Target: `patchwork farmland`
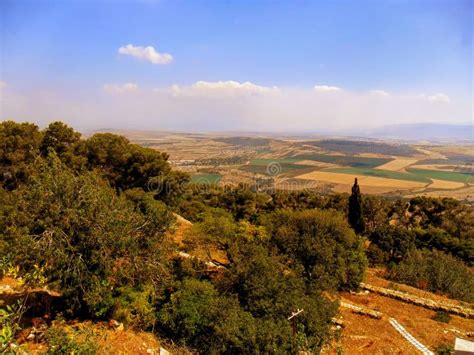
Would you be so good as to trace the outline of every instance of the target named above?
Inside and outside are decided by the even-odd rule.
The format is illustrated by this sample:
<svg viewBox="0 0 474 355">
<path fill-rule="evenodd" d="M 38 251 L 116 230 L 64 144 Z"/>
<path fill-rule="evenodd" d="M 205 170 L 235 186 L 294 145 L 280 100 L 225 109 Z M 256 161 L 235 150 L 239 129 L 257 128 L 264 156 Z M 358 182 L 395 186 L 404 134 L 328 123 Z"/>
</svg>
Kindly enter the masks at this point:
<svg viewBox="0 0 474 355">
<path fill-rule="evenodd" d="M 334 139 L 310 140 L 306 139 L 256 135 L 242 136 L 204 134 L 157 134 L 147 137 L 144 133 L 135 132 L 127 136 L 134 142 L 169 152 L 171 162 L 175 167 L 192 175 L 192 183 L 203 183 L 223 185 L 252 184 L 259 178 L 265 179 L 272 178 L 275 187 L 284 189 L 289 185 L 292 189 L 309 188 L 325 192 L 349 192 L 355 178 L 358 178 L 364 193 L 403 196 L 426 195 L 451 197 L 474 202 L 474 171 L 472 167 L 474 147 L 467 145 L 436 146 L 369 141 Z"/>
</svg>

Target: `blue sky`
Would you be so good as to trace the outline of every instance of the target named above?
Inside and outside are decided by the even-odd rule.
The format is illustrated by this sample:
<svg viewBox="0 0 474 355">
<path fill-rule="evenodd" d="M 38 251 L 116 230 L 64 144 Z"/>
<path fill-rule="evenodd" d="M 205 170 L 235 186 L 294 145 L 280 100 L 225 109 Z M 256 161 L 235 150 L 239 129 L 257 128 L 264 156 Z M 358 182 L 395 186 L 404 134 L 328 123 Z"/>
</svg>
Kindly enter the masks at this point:
<svg viewBox="0 0 474 355">
<path fill-rule="evenodd" d="M 0 2 L 1 22 L 1 46 L 0 79 L 3 83 L 0 119 L 8 118 L 37 120 L 40 124 L 60 118 L 75 124 L 98 126 L 134 124 L 141 128 L 204 129 L 265 129 L 270 123 L 270 116 L 275 117 L 276 127 L 285 131 L 295 120 L 299 129 L 315 129 L 333 117 L 337 127 L 354 124 L 361 117 L 370 116 L 363 124 L 370 126 L 417 121 L 462 122 L 472 120 L 473 12 L 474 0 L 419 0 L 262 1 L 106 0 L 100 1 L 80 0 L 42 1 L 4 0 Z M 157 54 L 170 54 L 170 62 L 158 64 L 136 54 L 150 45 Z M 120 53 L 119 48 L 133 45 L 135 55 Z M 393 107 L 408 106 L 394 116 Z M 286 102 L 284 115 L 275 107 Z M 279 97 L 271 90 L 258 90 L 277 87 Z M 115 110 L 120 103 L 126 115 Z M 331 87 L 335 90 L 319 90 L 314 87 Z M 207 84 L 198 89 L 195 84 L 201 81 Z M 211 100 L 202 90 L 212 91 Z M 223 98 L 215 94 L 222 89 L 225 93 Z M 292 101 L 304 106 L 293 109 Z M 241 96 L 250 88 L 251 97 Z M 256 87 L 240 86 L 247 81 Z M 77 109 L 89 117 L 80 118 Z M 337 106 L 347 107 L 342 112 Z M 223 116 L 230 116 L 228 123 Z"/>
</svg>

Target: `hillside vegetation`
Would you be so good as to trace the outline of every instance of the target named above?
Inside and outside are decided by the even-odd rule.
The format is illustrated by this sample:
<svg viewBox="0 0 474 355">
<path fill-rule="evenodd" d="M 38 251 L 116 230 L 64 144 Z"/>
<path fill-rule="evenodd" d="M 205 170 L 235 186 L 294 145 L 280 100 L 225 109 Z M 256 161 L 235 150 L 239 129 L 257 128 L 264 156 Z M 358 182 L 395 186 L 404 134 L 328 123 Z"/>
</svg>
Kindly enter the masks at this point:
<svg viewBox="0 0 474 355">
<path fill-rule="evenodd" d="M 162 338 L 201 353 L 317 353 L 331 337 L 330 324 L 338 309 L 337 292 L 358 290 L 368 263 L 389 268 L 392 279 L 471 302 L 474 293 L 473 276 L 466 266 L 474 264 L 474 207 L 449 199 L 417 198 L 406 200 L 388 200 L 381 197 L 358 195 L 350 204 L 347 194 L 320 195 L 310 191 L 289 192 L 275 191 L 257 192 L 244 185 L 226 188 L 215 185 L 197 186 L 188 175 L 171 169 L 166 153 L 132 144 L 124 137 L 107 133 L 96 134 L 86 139 L 63 123 L 55 122 L 42 131 L 32 123 L 0 122 L 0 244 L 2 252 L 1 276 L 21 278 L 26 285 L 54 291 L 58 301 L 48 306 L 48 323 L 55 319 L 121 322 L 129 329 L 153 331 Z M 1 314 L 1 350 L 10 349 L 33 316 L 39 314 L 37 307 L 26 309 L 10 304 Z M 193 222 L 180 247 L 173 238 L 177 213 Z M 181 247 L 192 253 L 195 247 L 206 250 L 208 258 L 181 257 Z M 223 256 L 216 270 L 206 263 L 216 252 Z M 297 309 L 303 309 L 293 327 L 287 318 Z M 402 270 L 424 270 L 417 275 Z M 52 352 L 61 353 L 59 345 Z"/>
</svg>

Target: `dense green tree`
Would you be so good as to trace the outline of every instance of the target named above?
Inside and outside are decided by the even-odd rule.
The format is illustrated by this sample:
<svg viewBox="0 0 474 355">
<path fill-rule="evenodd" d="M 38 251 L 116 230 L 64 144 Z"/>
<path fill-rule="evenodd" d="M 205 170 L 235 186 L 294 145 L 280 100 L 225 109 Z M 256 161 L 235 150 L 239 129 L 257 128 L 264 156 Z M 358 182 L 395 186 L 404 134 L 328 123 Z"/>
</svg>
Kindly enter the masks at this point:
<svg viewBox="0 0 474 355">
<path fill-rule="evenodd" d="M 114 187 L 118 190 L 125 190 L 131 188 L 139 187 L 146 190 L 150 190 L 150 179 L 158 177 L 164 179 L 170 171 L 170 167 L 167 161 L 168 155 L 149 148 L 145 148 L 131 143 L 124 137 L 109 133 L 104 134 L 95 134 L 86 141 L 85 145 L 86 155 L 88 162 L 88 166 L 90 170 L 97 169 L 110 183 Z"/>
<path fill-rule="evenodd" d="M 281 252 L 289 257 L 291 262 L 297 262 L 302 265 L 306 276 L 313 286 L 319 289 L 356 289 L 362 280 L 366 265 L 366 261 L 361 242 L 356 236 L 341 213 L 330 210 L 289 211 L 285 210 L 270 214 L 267 218 L 266 225 L 272 238 L 272 242 L 276 245 Z"/>
<path fill-rule="evenodd" d="M 369 236 L 369 240 L 383 252 L 383 256 L 382 258 L 385 263 L 401 261 L 407 255 L 409 251 L 415 248 L 415 237 L 414 232 L 403 227 L 399 226 L 385 226 L 373 231 Z"/>
<path fill-rule="evenodd" d="M 186 279 L 180 283 L 175 292 L 171 294 L 169 302 L 164 305 L 159 313 L 160 324 L 163 328 L 166 334 L 176 339 L 180 339 L 182 343 L 207 353 L 240 353 L 249 354 L 254 353 L 256 346 L 256 330 L 255 321 L 251 314 L 242 310 L 236 298 L 221 296 L 211 283 L 194 279 Z"/>
<path fill-rule="evenodd" d="M 359 186 L 356 178 L 353 186 L 351 195 L 349 198 L 348 213 L 348 217 L 349 223 L 356 233 L 359 234 L 364 231 L 364 223 L 362 209 L 362 199 Z"/>
<path fill-rule="evenodd" d="M 449 297 L 468 302 L 474 302 L 474 276 L 470 270 L 460 261 L 452 256 L 439 251 L 426 251 L 413 250 L 409 254 L 401 263 L 393 267 L 389 272 L 389 276 L 392 280 L 405 283 L 419 288 L 426 289 L 432 292 L 439 292 L 448 295 Z"/>
<path fill-rule="evenodd" d="M 168 171 L 164 168 L 164 172 L 154 176 L 151 176 L 148 181 L 147 190 L 153 193 L 156 199 L 163 200 L 166 204 L 177 208 L 183 198 L 189 194 L 189 187 L 190 177 L 187 173 L 179 171 Z"/>
<path fill-rule="evenodd" d="M 18 123 L 11 121 L 0 122 L 0 185 L 7 189 L 14 189 L 21 183 L 25 181 L 31 172 L 31 164 L 39 154 L 39 148 L 42 138 L 42 134 L 36 125 L 29 123 Z"/>
<path fill-rule="evenodd" d="M 459 238 L 449 234 L 445 229 L 428 226 L 426 229 L 420 228 L 414 228 L 416 246 L 420 249 L 435 249 L 449 253 L 465 261 L 469 265 L 474 264 L 474 238 L 466 237 L 464 235 Z"/>
<path fill-rule="evenodd" d="M 81 134 L 73 130 L 72 128 L 61 122 L 52 122 L 43 132 L 43 138 L 40 147 L 40 152 L 43 157 L 46 157 L 52 150 L 61 161 L 74 171 L 78 173 L 87 168 L 87 162 L 85 141 L 81 139 Z"/>
<path fill-rule="evenodd" d="M 55 152 L 56 154 L 62 161 L 67 163 L 71 162 L 76 154 L 75 150 L 81 139 L 81 135 L 79 132 L 75 132 L 72 128 L 63 123 L 58 121 L 50 124 L 48 126 L 43 132 L 43 137 L 39 148 L 42 155 L 46 157 L 51 150 Z"/>
<path fill-rule="evenodd" d="M 304 309 L 303 314 L 298 318 L 298 322 L 302 325 L 301 336 L 305 337 L 307 343 L 299 349 L 317 351 L 327 337 L 329 324 L 337 309 L 337 304 L 328 300 L 315 290 L 307 288 L 304 279 L 301 275 L 301 268 L 289 269 L 281 257 L 270 254 L 268 249 L 257 241 L 252 241 L 242 238 L 233 243 L 229 251 L 231 262 L 224 276 L 220 280 L 218 284 L 219 289 L 237 294 L 241 306 L 255 317 L 258 323 L 266 326 L 271 322 L 279 327 L 272 326 L 265 329 L 258 327 L 259 331 L 257 335 L 261 352 L 271 351 L 271 347 L 275 347 L 280 351 L 292 352 L 297 346 L 293 341 L 291 334 L 291 325 L 286 318 L 297 309 Z"/>
<path fill-rule="evenodd" d="M 214 209 L 209 209 L 203 214 L 201 222 L 194 224 L 188 239 L 188 243 L 196 243 L 204 247 L 207 251 L 209 259 L 211 257 L 211 249 L 216 248 L 222 251 L 227 252 L 237 236 L 238 230 L 238 226 L 235 222 L 231 214 L 222 209 Z"/>
<path fill-rule="evenodd" d="M 389 224 L 388 212 L 390 204 L 385 198 L 379 196 L 373 195 L 366 195 L 362 200 L 362 206 L 364 225 L 365 229 L 364 230 L 365 234 L 369 234 L 375 230 L 380 228 Z"/>
<path fill-rule="evenodd" d="M 163 232 L 171 222 L 171 215 L 161 210 L 165 207 L 153 205 L 148 201 L 138 203 L 123 196 L 117 196 L 109 186 L 95 174 L 88 172 L 77 176 L 65 167 L 53 153 L 46 160 L 37 162 L 34 167 L 36 173 L 30 176 L 27 185 L 23 185 L 13 192 L 12 205 L 9 209 L 2 209 L 2 237 L 7 244 L 14 262 L 27 272 L 38 265 L 44 273 L 51 287 L 61 291 L 72 311 L 83 311 L 94 317 L 102 317 L 111 310 L 116 290 L 124 285 L 134 288 L 149 284 L 162 287 L 169 275 L 165 266 L 166 260 L 163 256 L 167 247 Z"/>
</svg>

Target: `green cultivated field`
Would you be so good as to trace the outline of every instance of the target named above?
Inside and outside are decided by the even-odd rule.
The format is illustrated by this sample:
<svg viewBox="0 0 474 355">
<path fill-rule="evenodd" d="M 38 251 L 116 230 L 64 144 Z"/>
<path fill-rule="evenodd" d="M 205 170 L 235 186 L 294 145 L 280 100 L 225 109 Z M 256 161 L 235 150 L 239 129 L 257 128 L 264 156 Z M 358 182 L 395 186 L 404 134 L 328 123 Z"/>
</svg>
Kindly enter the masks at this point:
<svg viewBox="0 0 474 355">
<path fill-rule="evenodd" d="M 214 185 L 218 183 L 221 179 L 221 175 L 217 174 L 193 174 L 191 178 L 191 182 L 197 184 L 207 184 Z"/>
<path fill-rule="evenodd" d="M 257 165 L 268 166 L 266 165 L 276 162 L 274 163 L 285 164 L 291 164 L 303 160 L 299 158 L 284 158 L 282 159 L 255 159 L 251 160 L 250 165 Z"/>
<path fill-rule="evenodd" d="M 277 175 L 290 172 L 296 170 L 307 169 L 311 169 L 311 167 L 306 165 L 300 165 L 294 163 L 302 159 L 296 158 L 287 158 L 283 159 L 255 159 L 250 162 L 250 164 L 239 167 L 240 170 L 255 173 L 266 175 Z M 272 168 L 268 167 L 273 164 Z"/>
<path fill-rule="evenodd" d="M 398 145 L 374 142 L 343 140 L 324 140 L 312 142 L 304 142 L 307 144 L 319 147 L 325 150 L 333 151 L 348 154 L 369 153 L 389 155 L 393 155 L 410 156 L 417 152 L 416 150 L 408 145 Z"/>
<path fill-rule="evenodd" d="M 429 183 L 429 176 L 424 176 L 415 174 L 399 172 L 393 171 L 381 170 L 366 168 L 332 168 L 330 169 L 325 169 L 324 171 L 339 173 L 356 175 L 360 175 L 378 177 L 391 179 L 420 182 Z"/>
<path fill-rule="evenodd" d="M 458 182 L 469 183 L 474 183 L 474 173 L 465 173 L 459 172 L 443 171 L 429 170 L 412 168 L 408 168 L 407 171 L 412 174 L 422 177 L 435 179 L 442 180 Z"/>
<path fill-rule="evenodd" d="M 360 168 L 373 168 L 384 164 L 394 159 L 380 158 L 361 157 L 355 156 L 339 156 L 323 154 L 305 154 L 303 155 L 299 155 L 286 159 L 305 160 L 310 160 L 327 163 L 331 163 L 341 165 Z"/>
</svg>

